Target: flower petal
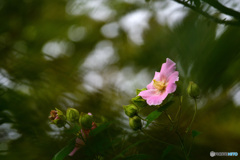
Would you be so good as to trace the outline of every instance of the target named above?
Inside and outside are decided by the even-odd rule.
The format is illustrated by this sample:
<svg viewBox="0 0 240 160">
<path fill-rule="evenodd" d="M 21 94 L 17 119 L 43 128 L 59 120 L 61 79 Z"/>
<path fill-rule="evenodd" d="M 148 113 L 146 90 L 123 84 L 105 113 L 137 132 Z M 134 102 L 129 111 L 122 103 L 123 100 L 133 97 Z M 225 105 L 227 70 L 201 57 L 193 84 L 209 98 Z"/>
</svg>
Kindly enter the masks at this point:
<svg viewBox="0 0 240 160">
<path fill-rule="evenodd" d="M 169 76 L 174 72 L 175 72 L 176 67 L 176 63 L 175 63 L 171 60 L 168 58 L 166 59 L 166 63 L 163 63 L 161 68 L 160 75 L 160 80 L 164 80 L 168 79 Z"/>
<path fill-rule="evenodd" d="M 137 95 L 140 96 L 144 99 L 146 100 L 148 97 L 154 96 L 158 94 L 159 93 L 157 89 L 150 89 L 142 91 Z"/>
<path fill-rule="evenodd" d="M 160 80 L 160 72 L 155 72 L 154 78 L 152 78 L 158 81 Z M 149 82 L 148 86 L 147 84 L 147 89 L 155 89 L 155 87 L 153 85 L 153 79 L 150 84 Z"/>
<path fill-rule="evenodd" d="M 160 105 L 165 98 L 166 98 L 167 94 L 166 92 L 160 93 L 162 92 L 160 92 L 156 89 L 149 89 L 151 90 L 146 90 L 139 93 L 139 97 L 140 96 L 144 99 L 146 100 L 148 105 Z"/>
</svg>

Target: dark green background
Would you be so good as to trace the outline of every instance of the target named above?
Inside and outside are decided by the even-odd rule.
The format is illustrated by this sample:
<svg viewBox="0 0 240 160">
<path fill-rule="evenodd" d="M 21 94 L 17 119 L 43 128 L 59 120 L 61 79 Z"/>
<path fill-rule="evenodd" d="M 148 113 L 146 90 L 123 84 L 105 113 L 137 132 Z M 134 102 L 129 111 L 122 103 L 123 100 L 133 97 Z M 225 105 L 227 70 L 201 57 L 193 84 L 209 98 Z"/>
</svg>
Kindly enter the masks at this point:
<svg viewBox="0 0 240 160">
<path fill-rule="evenodd" d="M 39 1 L 27 0 L 0 0 L 0 7 L 0 112 L 0 159 L 5 160 L 21 159 L 28 160 L 45 160 L 50 159 L 71 140 L 71 136 L 64 132 L 51 137 L 53 129 L 49 124 L 48 117 L 50 110 L 56 107 L 64 111 L 69 107 L 74 107 L 82 112 L 91 112 L 98 118 L 103 117 L 107 120 L 113 122 L 108 132 L 110 138 L 118 140 L 114 149 L 109 149 L 101 151 L 106 159 L 111 159 L 123 151 L 126 147 L 147 137 L 138 132 L 132 132 L 128 125 L 128 119 L 124 114 L 122 105 L 127 105 L 131 98 L 135 96 L 135 89 L 144 87 L 149 83 L 155 72 L 160 70 L 162 64 L 169 58 L 176 62 L 184 90 L 191 79 L 201 87 L 201 96 L 198 102 L 199 108 L 193 128 L 201 132 L 194 142 L 190 159 L 210 159 L 209 151 L 224 152 L 240 152 L 240 108 L 233 100 L 233 95 L 237 93 L 239 99 L 240 61 L 240 27 L 222 26 L 226 30 L 216 39 L 217 24 L 206 19 L 191 11 L 186 12 L 186 16 L 180 21 L 171 27 L 166 24 L 159 24 L 156 20 L 156 13 L 153 9 L 153 2 L 147 3 L 143 2 L 127 3 L 123 1 L 103 1 L 114 13 L 111 17 L 103 21 L 94 20 L 86 14 L 91 11 L 85 7 L 85 13 L 80 15 L 71 15 L 66 12 L 67 8 L 72 1 L 62 0 L 43 0 Z M 143 33 L 144 42 L 141 46 L 134 43 L 123 28 L 119 27 L 117 37 L 107 38 L 101 32 L 101 28 L 106 24 L 113 22 L 119 23 L 124 16 L 140 9 L 147 10 L 152 14 L 148 22 L 149 26 Z M 160 159 L 166 145 L 156 142 L 149 140 L 129 149 L 125 155 L 144 154 L 151 156 L 146 159 Z M 98 57 L 93 63 L 93 67 L 86 67 L 87 59 L 100 41 L 105 41 L 97 49 L 105 48 L 112 44 L 114 49 L 115 61 Z M 148 133 L 157 138 L 173 143 L 178 145 L 178 140 L 175 134 L 166 127 L 157 127 L 150 125 Z M 179 132 L 183 133 L 193 114 L 193 101 L 184 93 L 182 118 Z M 68 36 L 69 28 L 74 25 L 84 27 L 86 32 L 82 40 L 72 41 Z M 47 55 L 43 51 L 44 46 L 49 42 L 56 42 L 63 53 L 56 57 Z M 183 159 L 182 152 L 173 149 L 165 159 Z M 176 112 L 178 102 L 176 98 L 175 104 L 170 107 L 169 112 L 173 117 Z M 72 159 L 85 159 L 81 152 L 87 152 L 86 148 Z M 168 124 L 167 118 L 163 114 L 158 121 Z M 148 109 L 142 112 L 143 117 L 152 110 Z M 20 134 L 16 140 L 13 135 Z M 221 160 L 227 157 L 216 157 Z"/>
</svg>

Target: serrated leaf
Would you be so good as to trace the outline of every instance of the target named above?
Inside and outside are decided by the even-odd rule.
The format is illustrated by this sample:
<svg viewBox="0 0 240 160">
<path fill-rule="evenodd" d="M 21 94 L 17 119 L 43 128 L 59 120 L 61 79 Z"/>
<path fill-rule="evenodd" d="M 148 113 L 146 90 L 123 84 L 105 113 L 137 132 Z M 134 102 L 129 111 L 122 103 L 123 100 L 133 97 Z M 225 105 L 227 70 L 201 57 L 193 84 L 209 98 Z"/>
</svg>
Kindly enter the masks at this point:
<svg viewBox="0 0 240 160">
<path fill-rule="evenodd" d="M 57 153 L 55 155 L 52 160 L 62 160 L 67 156 L 68 156 L 69 153 L 74 149 L 75 145 L 75 139 L 72 139 L 68 145 L 63 148 Z"/>
<path fill-rule="evenodd" d="M 98 134 L 108 128 L 111 123 L 112 122 L 108 122 L 103 124 L 102 124 L 93 130 L 91 130 L 90 135 L 90 136 L 94 136 Z"/>
<path fill-rule="evenodd" d="M 168 145 L 164 150 L 161 157 L 163 160 L 165 158 L 168 153 L 169 155 L 169 153 L 173 148 L 173 146 L 172 145 Z"/>
<path fill-rule="evenodd" d="M 147 116 L 146 121 L 147 119 L 147 125 L 146 123 L 145 127 L 148 127 L 149 124 L 156 119 L 163 113 L 157 110 L 156 110 L 152 112 Z"/>
<path fill-rule="evenodd" d="M 194 130 L 192 130 L 192 136 L 193 138 L 201 134 L 201 132 Z"/>
<path fill-rule="evenodd" d="M 142 89 L 136 89 L 136 95 L 137 95 L 142 91 L 146 90 L 148 89 L 144 88 Z"/>
</svg>

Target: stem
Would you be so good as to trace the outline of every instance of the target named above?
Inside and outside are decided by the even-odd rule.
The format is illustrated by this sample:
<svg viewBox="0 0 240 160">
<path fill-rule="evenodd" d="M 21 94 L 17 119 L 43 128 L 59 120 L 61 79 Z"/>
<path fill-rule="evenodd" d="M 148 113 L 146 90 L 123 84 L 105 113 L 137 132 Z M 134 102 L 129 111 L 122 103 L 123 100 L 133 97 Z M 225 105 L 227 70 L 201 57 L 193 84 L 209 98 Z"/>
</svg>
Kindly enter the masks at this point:
<svg viewBox="0 0 240 160">
<path fill-rule="evenodd" d="M 175 144 L 171 144 L 160 140 L 154 137 L 153 137 L 141 129 L 142 134 L 143 133 L 150 138 L 161 143 L 168 145 L 173 145 Z"/>
<path fill-rule="evenodd" d="M 197 103 L 196 99 L 194 99 L 195 105 L 195 109 L 193 117 L 191 122 L 188 128 L 187 127 L 186 133 L 188 133 L 191 128 L 192 125 L 196 115 L 197 109 Z"/>
<path fill-rule="evenodd" d="M 185 146 L 184 145 L 184 141 L 177 129 L 176 128 L 175 132 L 177 135 L 179 139 L 182 149 L 184 153 L 184 155 L 186 159 L 187 160 L 188 160 L 188 156 L 186 152 Z M 174 124 L 170 115 L 166 113 L 168 112 L 165 111 L 164 112 L 168 118 L 172 125 L 174 125 Z"/>
<path fill-rule="evenodd" d="M 177 120 L 176 127 L 178 129 L 180 118 L 181 117 L 182 105 L 183 96 L 180 96 L 179 101 L 180 99 L 179 109 L 179 113 L 177 118 L 176 116 Z"/>
<path fill-rule="evenodd" d="M 191 144 L 190 143 L 190 147 L 187 155 L 189 157 L 191 150 L 194 139 L 193 137 Z"/>
</svg>

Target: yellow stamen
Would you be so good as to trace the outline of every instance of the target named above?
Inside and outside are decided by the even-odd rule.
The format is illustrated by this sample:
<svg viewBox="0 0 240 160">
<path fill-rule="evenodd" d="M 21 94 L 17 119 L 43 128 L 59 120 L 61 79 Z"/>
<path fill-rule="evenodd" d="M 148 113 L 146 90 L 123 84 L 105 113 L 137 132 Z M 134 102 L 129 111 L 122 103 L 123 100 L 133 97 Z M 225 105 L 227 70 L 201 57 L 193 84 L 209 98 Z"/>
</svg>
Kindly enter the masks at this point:
<svg viewBox="0 0 240 160">
<path fill-rule="evenodd" d="M 154 78 L 153 82 L 153 86 L 157 89 L 161 91 L 164 91 L 166 87 L 166 86 L 165 82 L 161 81 L 156 81 Z"/>
</svg>

